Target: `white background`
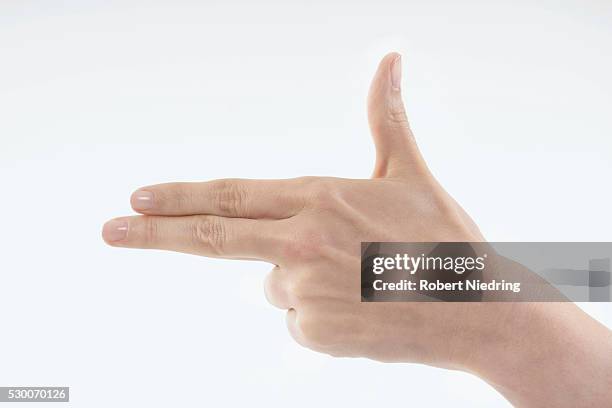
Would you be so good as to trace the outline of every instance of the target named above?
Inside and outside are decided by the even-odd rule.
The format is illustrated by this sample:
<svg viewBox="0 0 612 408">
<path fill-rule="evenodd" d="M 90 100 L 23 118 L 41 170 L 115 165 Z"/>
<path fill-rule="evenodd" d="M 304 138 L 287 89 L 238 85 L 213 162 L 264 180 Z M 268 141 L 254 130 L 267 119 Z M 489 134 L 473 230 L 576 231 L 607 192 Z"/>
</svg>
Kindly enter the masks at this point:
<svg viewBox="0 0 612 408">
<path fill-rule="evenodd" d="M 365 115 L 365 95 L 379 57 L 395 49 L 404 55 L 404 96 L 416 137 L 435 175 L 474 218 L 490 241 L 611 241 L 612 75 L 612 3 L 608 1 L 297 1 L 44 1 L 2 0 L 0 10 L 0 385 L 70 385 L 73 407 L 136 406 L 320 406 L 505 406 L 504 400 L 486 384 L 469 375 L 415 365 L 387 365 L 365 360 L 333 359 L 295 346 L 286 332 L 283 313 L 265 304 L 261 282 L 270 265 L 206 259 L 170 253 L 108 248 L 100 238 L 100 227 L 107 218 L 130 213 L 129 196 L 136 187 L 158 182 L 229 177 L 278 178 L 308 175 L 368 177 L 374 161 Z M 612 325 L 611 304 L 584 305 L 598 319 Z"/>
</svg>

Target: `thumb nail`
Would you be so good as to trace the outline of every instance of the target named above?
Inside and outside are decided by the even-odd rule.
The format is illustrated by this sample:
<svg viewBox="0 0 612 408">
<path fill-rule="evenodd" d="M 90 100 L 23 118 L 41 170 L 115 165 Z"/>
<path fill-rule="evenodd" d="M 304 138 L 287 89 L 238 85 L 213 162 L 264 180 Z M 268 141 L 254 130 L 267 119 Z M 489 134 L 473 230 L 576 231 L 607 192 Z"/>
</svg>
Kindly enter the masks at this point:
<svg viewBox="0 0 612 408">
<path fill-rule="evenodd" d="M 394 60 L 392 63 L 391 68 L 391 83 L 393 90 L 399 91 L 401 88 L 401 56 L 398 55 Z"/>
</svg>

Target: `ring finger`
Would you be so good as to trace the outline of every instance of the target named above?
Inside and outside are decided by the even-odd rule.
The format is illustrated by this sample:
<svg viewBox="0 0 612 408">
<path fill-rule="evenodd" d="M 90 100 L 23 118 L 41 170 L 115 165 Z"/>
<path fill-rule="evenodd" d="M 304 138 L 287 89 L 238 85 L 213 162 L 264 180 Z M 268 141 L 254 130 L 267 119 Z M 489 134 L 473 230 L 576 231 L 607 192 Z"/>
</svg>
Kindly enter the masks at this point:
<svg viewBox="0 0 612 408">
<path fill-rule="evenodd" d="M 270 304 L 280 309 L 290 309 L 293 305 L 292 304 L 291 297 L 287 289 L 287 281 L 286 270 L 280 268 L 277 265 L 266 277 L 264 283 L 264 290 L 266 298 Z"/>
</svg>

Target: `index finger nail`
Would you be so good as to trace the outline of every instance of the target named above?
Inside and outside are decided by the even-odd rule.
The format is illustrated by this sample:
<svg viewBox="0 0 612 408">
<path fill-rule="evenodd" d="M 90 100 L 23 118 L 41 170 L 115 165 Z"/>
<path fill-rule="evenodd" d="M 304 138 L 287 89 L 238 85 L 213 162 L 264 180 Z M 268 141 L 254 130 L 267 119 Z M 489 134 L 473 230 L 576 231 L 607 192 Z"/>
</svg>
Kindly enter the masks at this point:
<svg viewBox="0 0 612 408">
<path fill-rule="evenodd" d="M 108 242 L 114 242 L 123 240 L 127 237 L 128 229 L 128 222 L 124 220 L 112 220 L 104 224 L 102 233 L 104 239 Z"/>
</svg>

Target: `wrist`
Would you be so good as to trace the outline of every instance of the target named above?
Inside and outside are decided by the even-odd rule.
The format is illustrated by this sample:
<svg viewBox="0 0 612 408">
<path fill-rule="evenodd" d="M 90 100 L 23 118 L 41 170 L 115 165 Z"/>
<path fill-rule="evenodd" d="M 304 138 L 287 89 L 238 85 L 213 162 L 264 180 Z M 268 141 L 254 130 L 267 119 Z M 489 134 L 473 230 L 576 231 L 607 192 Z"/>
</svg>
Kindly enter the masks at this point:
<svg viewBox="0 0 612 408">
<path fill-rule="evenodd" d="M 520 406 L 603 406 L 609 403 L 612 396 L 612 332 L 571 303 L 508 303 L 488 305 L 498 308 L 495 321 L 484 334 L 482 341 L 466 354 L 463 369 L 476 375 L 488 382 L 514 404 Z"/>
</svg>

